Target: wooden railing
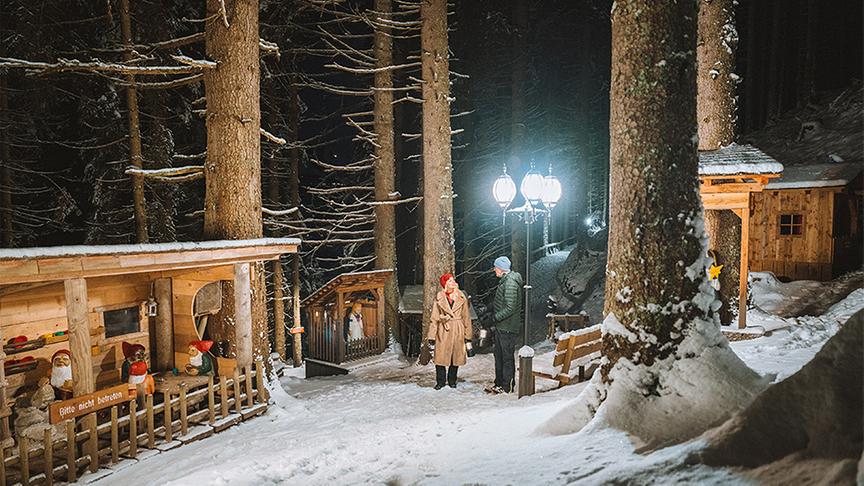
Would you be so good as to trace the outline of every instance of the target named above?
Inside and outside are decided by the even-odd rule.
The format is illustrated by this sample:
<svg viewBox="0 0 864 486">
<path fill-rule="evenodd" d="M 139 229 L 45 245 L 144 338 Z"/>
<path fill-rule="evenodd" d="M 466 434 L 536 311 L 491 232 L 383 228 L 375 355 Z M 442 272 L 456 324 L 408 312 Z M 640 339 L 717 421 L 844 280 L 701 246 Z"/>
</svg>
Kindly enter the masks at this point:
<svg viewBox="0 0 864 486">
<path fill-rule="evenodd" d="M 218 432 L 266 410 L 267 392 L 265 387 L 263 362 L 259 361 L 256 366 L 234 371 L 232 377 L 209 378 L 208 384 L 192 389 L 181 383 L 178 394 L 167 392 L 145 396 L 141 408 L 135 400 L 65 422 L 65 434 L 56 434 L 52 428 L 47 428 L 41 440 L 33 441 L 25 437 L 17 437 L 18 447 L 0 448 L 0 485 L 4 486 L 19 483 L 26 486 L 31 484 L 50 485 L 55 481 L 75 482 L 85 470 L 95 473 L 102 466 L 112 465 L 124 459 L 136 459 L 141 449 L 155 450 L 162 444 L 174 443 L 181 445 Z M 162 403 L 154 403 L 158 397 Z"/>
<path fill-rule="evenodd" d="M 354 340 L 349 340 L 346 344 L 345 360 L 349 361 L 379 354 L 384 351 L 384 346 L 380 337 L 376 335 Z"/>
<path fill-rule="evenodd" d="M 327 313 L 319 322 L 312 321 L 309 326 L 309 346 L 308 353 L 310 358 L 317 359 L 337 364 L 378 354 L 384 351 L 385 345 L 383 336 L 377 335 L 346 341 L 344 337 L 344 323 L 333 321 Z"/>
</svg>

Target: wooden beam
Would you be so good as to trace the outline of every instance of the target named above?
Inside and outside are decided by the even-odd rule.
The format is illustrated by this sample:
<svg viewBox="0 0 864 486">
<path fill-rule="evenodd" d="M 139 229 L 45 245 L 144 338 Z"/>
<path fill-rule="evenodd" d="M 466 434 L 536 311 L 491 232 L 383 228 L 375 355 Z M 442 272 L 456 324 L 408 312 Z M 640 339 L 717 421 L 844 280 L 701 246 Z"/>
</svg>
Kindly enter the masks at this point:
<svg viewBox="0 0 864 486">
<path fill-rule="evenodd" d="M 252 325 L 251 302 L 251 290 L 250 267 L 249 263 L 234 264 L 234 281 L 235 343 L 237 366 L 243 367 L 252 365 Z"/>
<path fill-rule="evenodd" d="M 95 383 L 93 372 L 90 332 L 88 313 L 87 286 L 86 281 L 82 278 L 64 280 L 67 318 L 73 377 L 73 391 L 74 397 L 95 392 Z"/>
<path fill-rule="evenodd" d="M 334 317 L 336 325 L 336 333 L 332 338 L 337 344 L 337 354 L 335 363 L 338 364 L 344 361 L 346 344 L 344 338 L 344 320 L 345 316 L 344 307 L 344 294 L 340 291 L 338 291 L 336 299 L 336 314 Z"/>
<path fill-rule="evenodd" d="M 155 328 L 155 368 L 160 371 L 166 371 L 171 370 L 174 366 L 174 348 L 173 341 L 174 337 L 173 326 L 173 308 L 172 279 L 168 278 L 162 278 L 154 280 L 154 289 L 155 299 L 158 305 L 158 312 L 155 318 L 156 323 Z"/>
<path fill-rule="evenodd" d="M 701 197 L 704 209 L 730 209 L 741 208 L 741 209 L 749 207 L 749 193 L 702 193 Z"/>
<path fill-rule="evenodd" d="M 738 327 L 742 329 L 746 327 L 747 297 L 748 274 L 749 268 L 749 242 L 750 214 L 749 203 L 748 208 L 743 210 L 741 214 L 741 233 L 740 256 L 739 302 L 739 306 Z"/>
</svg>

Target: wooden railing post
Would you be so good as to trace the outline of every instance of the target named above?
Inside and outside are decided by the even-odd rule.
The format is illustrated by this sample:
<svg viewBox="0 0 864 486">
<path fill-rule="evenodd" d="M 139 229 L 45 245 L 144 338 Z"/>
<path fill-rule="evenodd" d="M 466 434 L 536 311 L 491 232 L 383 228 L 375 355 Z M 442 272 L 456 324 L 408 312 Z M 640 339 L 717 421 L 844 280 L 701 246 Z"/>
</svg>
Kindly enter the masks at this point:
<svg viewBox="0 0 864 486">
<path fill-rule="evenodd" d="M 214 378 L 211 374 L 208 378 L 208 403 L 209 419 L 208 421 L 211 425 L 215 423 L 215 397 L 214 382 Z"/>
<path fill-rule="evenodd" d="M 76 448 L 77 450 L 75 427 L 75 423 L 74 418 L 66 422 L 67 442 L 67 482 L 72 483 L 77 480 L 77 475 Z"/>
<path fill-rule="evenodd" d="M 534 350 L 530 347 L 526 345 L 519 350 L 519 366 L 518 389 L 518 397 L 529 396 L 534 394 L 535 390 L 535 386 L 533 372 L 533 364 Z"/>
<path fill-rule="evenodd" d="M 53 440 L 52 436 L 53 428 L 48 426 L 44 431 L 43 447 L 44 453 L 43 452 L 44 464 L 44 471 L 45 479 L 44 484 L 48 486 L 53 485 Z"/>
<path fill-rule="evenodd" d="M 258 399 L 259 403 L 266 403 L 268 398 L 268 393 L 266 388 L 265 381 L 264 377 L 266 370 L 264 366 L 263 361 L 259 360 L 256 363 L 256 382 L 258 390 Z"/>
<path fill-rule="evenodd" d="M 6 469 L 5 464 L 6 452 L 6 448 L 0 445 L 0 484 L 5 485 L 7 484 Z"/>
<path fill-rule="evenodd" d="M 224 419 L 228 417 L 229 412 L 229 408 L 227 388 L 227 382 L 228 380 L 226 376 L 220 376 L 219 389 L 220 396 L 221 418 Z"/>
<path fill-rule="evenodd" d="M 98 471 L 99 467 L 98 442 L 97 417 L 95 412 L 86 416 L 85 421 L 86 426 L 89 428 L 89 435 L 88 440 L 90 463 L 89 469 L 92 473 Z"/>
<path fill-rule="evenodd" d="M 245 368 L 245 378 L 246 400 L 247 406 L 250 407 L 254 405 L 254 400 L 252 384 L 252 374 L 253 370 L 251 364 Z"/>
<path fill-rule="evenodd" d="M 132 399 L 129 403 L 129 439 L 130 443 L 128 456 L 133 459 L 137 457 L 138 437 L 137 424 L 138 426 L 137 409 L 137 403 L 136 399 Z"/>
<path fill-rule="evenodd" d="M 173 429 L 172 425 L 173 417 L 172 419 L 171 397 L 170 392 L 166 390 L 163 394 L 163 412 L 165 433 L 165 441 L 170 443 L 173 439 Z"/>
<path fill-rule="evenodd" d="M 236 413 L 240 414 L 242 410 L 242 405 L 241 388 L 239 376 L 239 369 L 235 367 L 233 374 L 233 388 L 235 411 Z"/>
<path fill-rule="evenodd" d="M 148 440 L 148 448 L 151 449 L 155 448 L 155 426 L 154 405 L 153 407 L 154 397 L 152 394 L 148 394 L 145 399 L 146 409 L 146 416 Z"/>
<path fill-rule="evenodd" d="M 118 414 L 118 408 L 116 405 L 111 407 L 111 463 L 113 464 L 119 462 L 119 437 Z"/>
<path fill-rule="evenodd" d="M 179 386 L 179 408 L 181 427 L 181 436 L 185 436 L 188 430 L 187 415 L 188 412 L 187 407 L 187 387 L 186 383 L 181 383 Z"/>
<path fill-rule="evenodd" d="M 29 467 L 29 456 L 28 452 L 29 446 L 29 441 L 27 437 L 22 435 L 18 437 L 19 445 L 19 462 L 21 477 L 21 483 L 25 486 L 29 485 L 30 474 Z"/>
</svg>

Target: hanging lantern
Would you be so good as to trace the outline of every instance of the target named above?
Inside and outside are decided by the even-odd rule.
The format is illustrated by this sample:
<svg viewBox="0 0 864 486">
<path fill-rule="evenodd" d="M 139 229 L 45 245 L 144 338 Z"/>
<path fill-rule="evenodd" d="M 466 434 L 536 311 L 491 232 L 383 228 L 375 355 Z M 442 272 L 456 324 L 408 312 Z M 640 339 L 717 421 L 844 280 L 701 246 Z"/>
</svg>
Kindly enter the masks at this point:
<svg viewBox="0 0 864 486">
<path fill-rule="evenodd" d="M 150 297 L 146 303 L 146 315 L 149 317 L 156 317 L 158 314 L 158 305 L 154 298 Z"/>
<path fill-rule="evenodd" d="M 532 205 L 539 203 L 542 199 L 544 184 L 544 177 L 534 169 L 532 163 L 532 168 L 527 172 L 521 183 L 520 191 L 524 198 Z"/>
<path fill-rule="evenodd" d="M 502 175 L 497 178 L 493 186 L 493 196 L 495 200 L 503 210 L 510 206 L 516 195 L 516 187 L 514 181 L 506 172 L 506 166 L 504 166 L 504 171 Z"/>
<path fill-rule="evenodd" d="M 552 173 L 551 165 L 550 163 L 549 174 L 544 179 L 544 183 L 542 197 L 542 201 L 547 209 L 552 210 L 557 204 L 562 194 L 562 187 L 560 181 Z"/>
</svg>

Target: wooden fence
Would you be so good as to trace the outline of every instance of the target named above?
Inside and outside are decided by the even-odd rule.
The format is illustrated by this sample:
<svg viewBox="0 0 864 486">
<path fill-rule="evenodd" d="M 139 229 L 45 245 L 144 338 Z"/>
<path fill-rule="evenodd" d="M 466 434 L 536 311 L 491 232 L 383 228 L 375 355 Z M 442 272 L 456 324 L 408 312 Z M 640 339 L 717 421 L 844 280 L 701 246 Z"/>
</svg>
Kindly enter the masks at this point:
<svg viewBox="0 0 864 486">
<path fill-rule="evenodd" d="M 145 450 L 166 450 L 206 437 L 266 411 L 267 393 L 264 382 L 265 368 L 260 360 L 255 366 L 233 371 L 233 377 L 210 377 L 206 385 L 190 388 L 181 382 L 176 393 L 170 391 L 144 396 L 142 407 L 134 400 L 75 419 L 65 421 L 65 434 L 57 434 L 49 427 L 40 441 L 19 437 L 17 446 L 0 449 L 0 485 L 52 485 L 54 481 L 75 482 L 85 472 L 95 473 L 103 466 L 109 466 L 126 459 L 135 459 Z"/>
</svg>

